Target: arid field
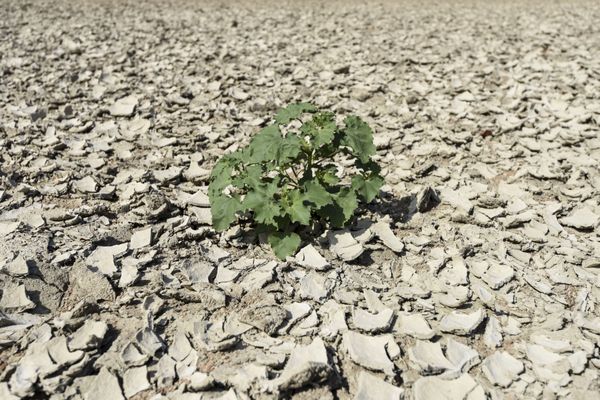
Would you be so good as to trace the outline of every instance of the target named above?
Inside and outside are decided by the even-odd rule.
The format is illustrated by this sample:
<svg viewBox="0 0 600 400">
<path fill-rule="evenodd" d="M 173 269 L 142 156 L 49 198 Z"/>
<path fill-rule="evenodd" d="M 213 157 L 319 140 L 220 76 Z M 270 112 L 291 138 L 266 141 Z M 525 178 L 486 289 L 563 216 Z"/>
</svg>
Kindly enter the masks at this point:
<svg viewBox="0 0 600 400">
<path fill-rule="evenodd" d="M 171 400 L 222 399 L 367 400 L 600 399 L 600 7 L 597 1 L 258 1 L 20 1 L 0 0 L 0 399 Z M 281 107 L 305 101 L 340 115 L 358 115 L 373 128 L 376 154 L 385 182 L 376 201 L 361 205 L 348 226 L 303 236 L 300 253 L 281 262 L 246 218 L 222 233 L 213 229 L 207 188 L 211 171 L 218 158 L 247 144 Z"/>
</svg>

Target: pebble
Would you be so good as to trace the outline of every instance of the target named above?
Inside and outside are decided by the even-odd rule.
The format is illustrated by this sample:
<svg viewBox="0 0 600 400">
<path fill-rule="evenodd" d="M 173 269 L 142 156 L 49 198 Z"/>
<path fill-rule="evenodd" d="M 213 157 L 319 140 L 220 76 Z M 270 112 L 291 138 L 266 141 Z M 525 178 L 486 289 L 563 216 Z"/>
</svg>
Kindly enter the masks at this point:
<svg viewBox="0 0 600 400">
<path fill-rule="evenodd" d="M 477 310 L 469 314 L 453 311 L 443 317 L 440 323 L 440 330 L 443 332 L 453 333 L 459 335 L 469 335 L 481 325 L 485 317 L 485 312 L 481 309 L 477 309 Z"/>
<path fill-rule="evenodd" d="M 403 389 L 386 382 L 372 374 L 364 371 L 361 371 L 358 377 L 358 385 L 357 392 L 354 398 L 356 400 L 400 400 L 404 398 L 404 391 Z"/>
<path fill-rule="evenodd" d="M 506 387 L 510 385 L 524 370 L 524 364 L 506 352 L 502 351 L 497 351 L 484 360 L 482 366 L 482 370 L 486 377 L 495 385 Z"/>
<path fill-rule="evenodd" d="M 318 271 L 322 271 L 326 270 L 330 268 L 330 264 L 315 248 L 315 247 L 309 244 L 300 250 L 295 256 L 295 260 L 299 265 L 317 270 Z"/>
<path fill-rule="evenodd" d="M 487 398 L 484 390 L 469 374 L 463 374 L 457 378 L 449 380 L 445 380 L 437 377 L 423 377 L 417 380 L 414 384 L 413 391 L 415 400 L 440 400 L 438 399 L 457 400 L 465 399 L 472 400 L 483 400 Z"/>
<path fill-rule="evenodd" d="M 421 314 L 399 313 L 396 325 L 400 334 L 408 335 L 423 340 L 431 339 L 435 335 L 435 331 L 430 326 L 426 319 Z"/>
<path fill-rule="evenodd" d="M 392 337 L 388 335 L 376 336 L 369 336 L 351 331 L 346 331 L 343 336 L 343 345 L 350 358 L 356 363 L 371 370 L 384 372 L 388 375 L 393 376 L 395 367 L 388 355 L 388 348 L 397 346 L 393 341 Z"/>
<path fill-rule="evenodd" d="M 138 104 L 138 98 L 134 96 L 127 96 L 120 99 L 113 103 L 109 109 L 109 111 L 112 116 L 123 117 L 127 117 L 133 114 L 135 109 Z"/>
</svg>

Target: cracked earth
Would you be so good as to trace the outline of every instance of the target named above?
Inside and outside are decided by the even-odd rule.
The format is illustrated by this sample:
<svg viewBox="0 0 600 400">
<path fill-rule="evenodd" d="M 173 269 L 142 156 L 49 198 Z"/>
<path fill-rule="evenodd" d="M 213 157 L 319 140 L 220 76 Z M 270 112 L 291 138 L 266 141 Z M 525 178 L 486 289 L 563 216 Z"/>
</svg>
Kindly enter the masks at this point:
<svg viewBox="0 0 600 400">
<path fill-rule="evenodd" d="M 154 1 L 143 2 L 77 0 L 0 2 L 0 399 L 139 399 L 453 400 L 464 399 L 600 399 L 600 335 L 600 8 L 592 1 L 461 2 L 454 4 L 408 1 L 318 3 Z M 214 232 L 206 190 L 208 177 L 216 159 L 246 143 L 283 105 L 304 100 L 342 115 L 357 114 L 371 124 L 386 183 L 378 200 L 362 207 L 348 228 L 305 239 L 298 254 L 282 262 L 274 257 L 268 245 L 243 223 L 221 234 Z"/>
</svg>

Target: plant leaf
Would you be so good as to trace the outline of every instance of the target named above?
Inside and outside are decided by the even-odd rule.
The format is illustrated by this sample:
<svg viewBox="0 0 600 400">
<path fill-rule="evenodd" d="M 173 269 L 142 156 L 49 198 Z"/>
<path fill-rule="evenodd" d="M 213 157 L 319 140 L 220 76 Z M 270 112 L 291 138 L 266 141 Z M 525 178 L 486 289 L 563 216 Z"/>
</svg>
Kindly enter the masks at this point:
<svg viewBox="0 0 600 400">
<path fill-rule="evenodd" d="M 297 250 L 300 245 L 301 241 L 300 237 L 298 234 L 291 232 L 287 233 L 279 232 L 273 232 L 268 235 L 268 240 L 276 256 L 282 260 L 285 260 L 286 257 L 294 254 Z"/>
<path fill-rule="evenodd" d="M 303 225 L 310 225 L 311 207 L 303 203 L 306 199 L 303 193 L 298 190 L 294 190 L 288 193 L 289 199 L 292 203 L 290 205 L 286 205 L 285 210 L 290 216 L 292 222 L 297 222 Z"/>
<path fill-rule="evenodd" d="M 304 134 L 309 135 L 312 139 L 314 147 L 318 148 L 323 145 L 329 144 L 333 141 L 335 133 L 337 129 L 335 122 L 334 113 L 322 112 L 315 115 L 312 120 L 308 121 L 302 125 L 301 130 Z"/>
<path fill-rule="evenodd" d="M 292 133 L 288 133 L 288 135 L 281 141 L 278 153 L 278 164 L 280 165 L 290 161 L 296 158 L 300 154 L 302 145 L 302 141 L 297 135 Z"/>
<path fill-rule="evenodd" d="M 274 124 L 262 129 L 251 141 L 248 147 L 248 162 L 254 163 L 258 163 L 266 161 L 276 161 L 279 156 L 279 149 L 283 138 L 278 125 Z"/>
<path fill-rule="evenodd" d="M 313 105 L 309 103 L 296 103 L 288 106 L 279 110 L 276 115 L 275 119 L 278 124 L 286 124 L 290 122 L 290 121 L 299 117 L 304 113 L 311 112 L 316 112 L 317 108 Z"/>
<path fill-rule="evenodd" d="M 379 193 L 380 188 L 383 186 L 384 182 L 383 178 L 378 175 L 373 175 L 365 179 L 362 175 L 357 175 L 352 178 L 352 187 L 362 198 L 367 203 L 372 201 Z"/>
<path fill-rule="evenodd" d="M 376 153 L 376 149 L 373 143 L 373 133 L 370 127 L 363 120 L 356 116 L 349 116 L 344 121 L 346 126 L 344 130 L 344 136 L 342 140 L 342 145 L 348 146 L 353 150 L 353 154 L 358 157 L 361 162 L 365 163 L 369 161 L 370 157 Z"/>
<path fill-rule="evenodd" d="M 245 210 L 251 209 L 254 213 L 254 217 L 256 221 L 263 224 L 276 226 L 275 217 L 280 216 L 282 211 L 281 207 L 279 205 L 274 199 L 274 195 L 278 189 L 278 181 L 275 180 L 269 183 L 257 186 L 247 193 L 242 204 L 242 209 Z"/>
<path fill-rule="evenodd" d="M 240 202 L 236 197 L 221 196 L 216 199 L 211 201 L 211 210 L 213 227 L 218 231 L 222 231 L 228 228 L 236 219 L 236 214 L 241 208 Z"/>
<path fill-rule="evenodd" d="M 332 195 L 319 183 L 315 181 L 309 181 L 304 184 L 305 194 L 305 199 L 315 204 L 316 208 L 320 208 L 327 205 L 333 203 Z"/>
<path fill-rule="evenodd" d="M 344 218 L 344 224 L 351 219 L 355 211 L 358 206 L 358 201 L 355 192 L 347 188 L 343 188 L 334 198 L 336 203 L 342 210 Z"/>
</svg>

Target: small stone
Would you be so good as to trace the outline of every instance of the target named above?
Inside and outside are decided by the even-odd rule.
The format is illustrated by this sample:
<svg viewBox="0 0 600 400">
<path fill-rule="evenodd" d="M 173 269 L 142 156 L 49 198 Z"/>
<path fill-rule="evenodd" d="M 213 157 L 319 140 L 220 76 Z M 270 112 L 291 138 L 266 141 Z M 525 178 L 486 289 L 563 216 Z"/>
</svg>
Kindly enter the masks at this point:
<svg viewBox="0 0 600 400">
<path fill-rule="evenodd" d="M 388 308 L 381 311 L 376 314 L 372 314 L 360 308 L 353 308 L 353 322 L 355 327 L 362 331 L 374 333 L 377 332 L 384 332 L 388 330 L 393 322 L 394 311 Z"/>
<path fill-rule="evenodd" d="M 302 299 L 309 299 L 317 301 L 320 301 L 327 298 L 329 291 L 326 284 L 326 280 L 323 276 L 316 272 L 311 271 L 302 278 L 300 282 L 299 294 Z"/>
<path fill-rule="evenodd" d="M 327 236 L 332 250 L 338 257 L 344 261 L 351 261 L 359 257 L 364 252 L 364 248 L 352 235 L 347 229 L 342 231 L 333 231 L 328 233 Z"/>
<path fill-rule="evenodd" d="M 421 375 L 427 375 L 438 374 L 446 370 L 453 369 L 453 364 L 443 355 L 441 347 L 439 343 L 434 343 L 426 341 L 417 340 L 416 345 L 408 349 L 408 355 L 411 362 L 415 364 Z"/>
<path fill-rule="evenodd" d="M 399 253 L 403 251 L 404 245 L 400 239 L 394 234 L 390 227 L 388 223 L 383 222 L 379 222 L 370 227 L 370 228 L 379 238 L 383 243 L 386 246 L 395 252 Z"/>
<path fill-rule="evenodd" d="M 94 178 L 90 176 L 87 176 L 79 180 L 75 181 L 74 181 L 73 185 L 79 192 L 84 193 L 96 193 L 98 190 L 98 184 L 94 179 Z"/>
<path fill-rule="evenodd" d="M 23 257 L 19 255 L 14 259 L 6 264 L 0 266 L 0 272 L 1 272 L 14 277 L 26 277 L 29 273 L 29 269 L 28 262 Z"/>
<path fill-rule="evenodd" d="M 459 209 L 467 214 L 471 214 L 474 207 L 471 201 L 461 192 L 452 190 L 448 188 L 443 188 L 440 192 L 440 197 L 442 201 L 447 203 L 454 207 Z"/>
<path fill-rule="evenodd" d="M 108 325 L 102 321 L 87 320 L 70 338 L 68 342 L 68 346 L 71 351 L 80 350 L 86 350 L 99 347 L 108 331 Z"/>
<path fill-rule="evenodd" d="M 132 115 L 138 103 L 137 97 L 133 96 L 128 96 L 120 99 L 113 103 L 109 109 L 109 111 L 112 116 L 116 116 L 127 117 Z"/>
<path fill-rule="evenodd" d="M 85 353 L 79 350 L 77 351 L 70 351 L 68 347 L 67 340 L 66 336 L 60 336 L 52 339 L 47 345 L 48 353 L 54 362 L 62 368 L 76 363 L 84 357 Z"/>
<path fill-rule="evenodd" d="M 281 307 L 277 305 L 264 305 L 247 309 L 239 315 L 239 321 L 253 326 L 269 335 L 273 335 L 286 319 L 286 311 Z"/>
<path fill-rule="evenodd" d="M 485 359 L 482 366 L 482 370 L 486 377 L 495 385 L 503 387 L 508 387 L 517 377 L 520 374 L 524 371 L 524 364 L 506 352 L 502 351 L 503 352 L 496 352 Z"/>
<path fill-rule="evenodd" d="M 593 230 L 598 224 L 600 217 L 593 212 L 587 207 L 579 208 L 575 210 L 568 216 L 560 220 L 561 224 L 580 230 L 584 231 Z"/>
<path fill-rule="evenodd" d="M 418 339 L 425 340 L 431 339 L 435 335 L 435 331 L 431 329 L 429 324 L 422 314 L 404 313 L 400 313 L 398 317 L 396 325 L 400 334 L 404 334 L 409 335 Z"/>
<path fill-rule="evenodd" d="M 580 374 L 584 372 L 588 361 L 587 356 L 585 351 L 578 351 L 568 356 L 568 360 L 572 370 L 573 374 Z"/>
<path fill-rule="evenodd" d="M 544 366 L 552 364 L 561 361 L 564 357 L 546 349 L 545 347 L 539 345 L 533 344 L 526 344 L 526 354 L 528 358 L 532 363 L 540 366 Z"/>
<path fill-rule="evenodd" d="M 130 342 L 121 350 L 120 355 L 121 359 L 126 366 L 140 366 L 144 364 L 149 360 L 149 356 L 141 352 L 134 342 Z"/>
<path fill-rule="evenodd" d="M 148 389 L 151 387 L 148 381 L 147 376 L 148 371 L 146 366 L 142 366 L 134 368 L 130 368 L 126 370 L 123 376 L 123 386 L 125 397 L 129 398 L 140 392 Z"/>
<path fill-rule="evenodd" d="M 330 263 L 310 244 L 303 248 L 297 253 L 295 257 L 295 261 L 300 265 L 306 267 L 312 268 L 318 271 L 322 271 L 327 269 L 330 267 Z"/>
<path fill-rule="evenodd" d="M 152 241 L 152 229 L 153 228 L 149 227 L 144 229 L 136 231 L 132 234 L 130 242 L 130 249 L 138 249 L 146 247 L 151 245 Z"/>
<path fill-rule="evenodd" d="M 394 386 L 375 376 L 364 371 L 361 371 L 358 380 L 358 388 L 354 400 L 400 400 L 404 398 L 404 389 Z"/>
<path fill-rule="evenodd" d="M 135 336 L 136 342 L 140 349 L 146 354 L 152 357 L 156 355 L 164 346 L 163 342 L 160 338 L 154 331 L 151 326 L 146 326 L 138 331 Z"/>
<path fill-rule="evenodd" d="M 34 309 L 37 305 L 32 301 L 30 300 L 26 292 L 24 284 L 14 285 L 8 284 L 3 287 L 2 297 L 0 300 L 0 310 L 11 313 L 20 313 L 24 311 Z"/>
<path fill-rule="evenodd" d="M 515 274 L 514 270 L 510 267 L 506 265 L 498 263 L 492 263 L 482 276 L 482 279 L 493 289 L 499 289 L 507 283 L 514 278 Z"/>
<path fill-rule="evenodd" d="M 498 347 L 502 344 L 503 340 L 502 332 L 502 328 L 499 321 L 495 316 L 491 316 L 488 321 L 484 333 L 483 338 L 485 345 L 493 349 L 494 348 Z"/>
<path fill-rule="evenodd" d="M 310 345 L 306 346 L 297 346 L 293 349 L 284 369 L 280 377 L 274 380 L 274 384 L 278 389 L 283 391 L 297 389 L 309 384 L 319 383 L 325 381 L 331 373 L 332 369 L 329 364 L 327 353 L 324 343 L 321 338 L 316 337 Z"/>
<path fill-rule="evenodd" d="M 208 196 L 203 190 L 199 190 L 191 196 L 186 201 L 188 205 L 200 207 L 205 208 L 209 208 L 210 206 L 210 201 Z"/>
<path fill-rule="evenodd" d="M 88 390 L 84 392 L 83 396 L 85 400 L 99 400 L 103 399 L 118 400 L 125 400 L 118 379 L 113 374 L 109 372 L 107 368 L 103 367 L 98 374 L 93 380 Z"/>
<path fill-rule="evenodd" d="M 449 380 L 442 379 L 438 377 L 423 377 L 419 379 L 414 383 L 413 390 L 415 400 L 484 400 L 487 398 L 484 390 L 469 374 L 464 374 L 455 379 Z"/>
<path fill-rule="evenodd" d="M 535 344 L 540 345 L 553 352 L 559 352 L 559 353 L 571 351 L 572 347 L 570 342 L 567 340 L 556 340 L 552 339 L 545 335 L 541 334 L 532 334 L 529 339 Z"/>
<path fill-rule="evenodd" d="M 482 323 L 485 317 L 485 312 L 481 309 L 479 309 L 470 314 L 466 314 L 455 311 L 452 312 L 443 317 L 440 324 L 441 331 L 460 335 L 469 335 Z"/>
<path fill-rule="evenodd" d="M 133 264 L 125 264 L 121 270 L 121 274 L 118 285 L 121 289 L 132 285 L 136 282 L 139 277 L 139 272 L 137 266 Z"/>
<path fill-rule="evenodd" d="M 358 364 L 368 369 L 385 372 L 388 375 L 393 376 L 395 366 L 389 358 L 386 348 L 391 344 L 395 345 L 393 339 L 390 335 L 374 336 L 363 335 L 352 331 L 346 331 L 343 336 L 344 347 L 353 361 Z"/>
<path fill-rule="evenodd" d="M 453 373 L 466 373 L 475 365 L 479 363 L 480 359 L 479 355 L 475 350 L 470 347 L 448 337 L 446 348 L 446 357 L 453 365 Z M 447 377 L 450 374 L 446 373 Z"/>
<path fill-rule="evenodd" d="M 210 279 L 214 272 L 215 267 L 208 263 L 204 262 L 193 262 L 189 260 L 186 260 L 181 267 L 181 270 L 188 279 L 190 283 L 210 283 Z"/>
</svg>

